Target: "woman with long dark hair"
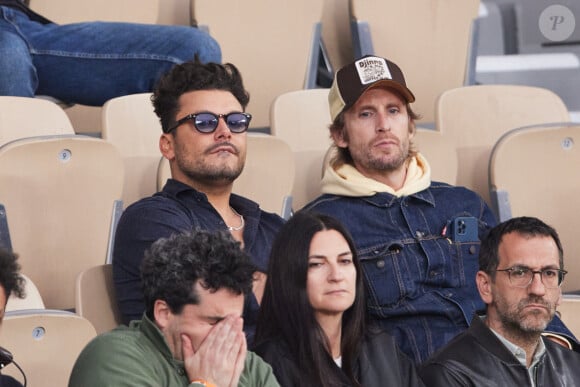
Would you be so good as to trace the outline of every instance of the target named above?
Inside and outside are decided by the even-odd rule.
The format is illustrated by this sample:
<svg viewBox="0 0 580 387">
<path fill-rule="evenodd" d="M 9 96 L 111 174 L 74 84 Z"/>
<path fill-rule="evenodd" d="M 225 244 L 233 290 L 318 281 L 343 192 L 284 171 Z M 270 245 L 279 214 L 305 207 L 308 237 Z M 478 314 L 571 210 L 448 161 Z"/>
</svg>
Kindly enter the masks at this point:
<svg viewBox="0 0 580 387">
<path fill-rule="evenodd" d="M 354 243 L 347 230 L 334 217 L 302 211 L 295 214 L 281 229 L 273 245 L 269 263 L 268 275 L 256 330 L 254 351 L 270 363 L 281 386 L 345 386 L 382 387 L 390 385 L 397 386 L 421 386 L 413 364 L 397 347 L 393 340 L 387 334 L 369 329 L 367 325 L 363 276 Z"/>
</svg>

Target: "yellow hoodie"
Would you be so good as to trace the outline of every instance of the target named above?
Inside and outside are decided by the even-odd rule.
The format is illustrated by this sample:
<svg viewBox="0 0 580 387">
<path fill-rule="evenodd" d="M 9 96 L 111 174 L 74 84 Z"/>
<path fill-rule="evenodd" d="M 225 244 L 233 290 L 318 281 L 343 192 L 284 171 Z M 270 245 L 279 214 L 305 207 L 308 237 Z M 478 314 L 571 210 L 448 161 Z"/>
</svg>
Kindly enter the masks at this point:
<svg viewBox="0 0 580 387">
<path fill-rule="evenodd" d="M 402 188 L 396 191 L 387 185 L 366 177 L 359 172 L 356 168 L 349 164 L 345 164 L 335 170 L 329 165 L 326 169 L 321 184 L 321 188 L 323 193 L 352 197 L 356 197 L 371 196 L 379 192 L 386 192 L 398 197 L 412 194 L 423 190 L 429 187 L 431 182 L 431 170 L 427 161 L 421 154 L 417 153 L 409 162 L 406 178 Z"/>
</svg>

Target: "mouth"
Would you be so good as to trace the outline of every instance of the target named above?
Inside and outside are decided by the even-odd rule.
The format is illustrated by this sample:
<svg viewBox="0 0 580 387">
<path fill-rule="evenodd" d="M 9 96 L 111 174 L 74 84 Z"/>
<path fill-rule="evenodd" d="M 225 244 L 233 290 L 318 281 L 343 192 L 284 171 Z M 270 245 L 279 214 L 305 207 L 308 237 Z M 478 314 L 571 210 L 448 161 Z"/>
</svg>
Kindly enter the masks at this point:
<svg viewBox="0 0 580 387">
<path fill-rule="evenodd" d="M 347 293 L 347 291 L 342 289 L 337 289 L 339 290 L 332 290 L 325 293 L 327 295 L 339 295 Z"/>
<path fill-rule="evenodd" d="M 216 144 L 210 147 L 206 152 L 210 154 L 222 153 L 225 152 L 230 153 L 236 155 L 240 154 L 238 150 L 233 144 L 229 143 L 219 143 L 221 144 Z"/>
<path fill-rule="evenodd" d="M 398 141 L 394 139 L 389 139 L 391 138 L 387 139 L 381 139 L 377 141 L 372 145 L 375 147 L 380 148 L 392 146 L 398 146 Z"/>
</svg>

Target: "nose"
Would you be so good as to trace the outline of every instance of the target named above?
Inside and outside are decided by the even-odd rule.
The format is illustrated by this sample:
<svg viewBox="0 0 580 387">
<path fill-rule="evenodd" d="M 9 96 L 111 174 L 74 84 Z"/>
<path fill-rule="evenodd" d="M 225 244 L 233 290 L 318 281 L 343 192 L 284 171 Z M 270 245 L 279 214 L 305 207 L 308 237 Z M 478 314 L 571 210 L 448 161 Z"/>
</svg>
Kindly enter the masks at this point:
<svg viewBox="0 0 580 387">
<path fill-rule="evenodd" d="M 225 138 L 229 139 L 232 135 L 231 131 L 227 125 L 226 121 L 226 117 L 222 116 L 218 117 L 218 125 L 214 133 L 216 139 L 220 139 Z"/>
<path fill-rule="evenodd" d="M 328 277 L 330 282 L 338 282 L 344 279 L 344 275 L 343 270 L 337 263 L 329 265 L 329 273 Z"/>
<path fill-rule="evenodd" d="M 389 119 L 388 114 L 385 112 L 381 111 L 376 113 L 377 121 L 376 131 L 379 132 L 390 131 L 391 129 L 391 123 Z"/>
<path fill-rule="evenodd" d="M 528 292 L 532 294 L 539 295 L 543 295 L 546 293 L 546 289 L 544 283 L 543 285 L 542 279 L 541 272 L 533 272 L 532 280 L 528 286 Z"/>
</svg>

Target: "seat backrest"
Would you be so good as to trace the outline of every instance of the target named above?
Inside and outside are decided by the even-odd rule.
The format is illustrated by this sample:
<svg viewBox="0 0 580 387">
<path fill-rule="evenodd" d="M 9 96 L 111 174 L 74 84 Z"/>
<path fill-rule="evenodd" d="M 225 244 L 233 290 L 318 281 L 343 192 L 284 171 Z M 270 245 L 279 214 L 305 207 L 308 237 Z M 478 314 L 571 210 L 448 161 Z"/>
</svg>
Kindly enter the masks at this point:
<svg viewBox="0 0 580 387">
<path fill-rule="evenodd" d="M 102 110 L 102 138 L 116 146 L 124 160 L 125 170 L 125 179 L 122 198 L 125 207 L 140 199 L 151 195 L 156 192 L 157 168 L 161 154 L 159 150 L 159 139 L 162 133 L 161 125 L 158 118 L 155 114 L 151 101 L 151 93 L 142 93 L 114 98 L 104 104 Z"/>
<path fill-rule="evenodd" d="M 276 96 L 285 92 L 314 86 L 316 67 L 318 56 L 320 29 L 315 26 L 321 20 L 323 0 L 194 0 L 192 4 L 192 17 L 198 25 L 208 26 L 210 34 L 220 43 L 224 62 L 230 62 L 236 65 L 242 74 L 245 87 L 250 93 L 250 101 L 247 111 L 253 115 L 251 128 L 269 127 L 269 110 L 272 102 Z"/>
<path fill-rule="evenodd" d="M 2 346 L 11 352 L 14 359 L 25 372 L 28 386 L 66 386 L 71 372 L 77 357 L 88 342 L 96 336 L 96 331 L 89 321 L 73 313 L 57 310 L 21 310 L 21 311 L 6 312 L 0 332 L 0 342 Z M 11 363 L 1 371 L 4 374 L 12 376 L 18 380 L 23 380 L 19 370 Z"/>
<path fill-rule="evenodd" d="M 435 101 L 438 95 L 444 91 L 464 85 L 470 68 L 470 42 L 472 21 L 478 16 L 479 0 L 434 0 L 388 1 L 351 0 L 351 17 L 353 21 L 353 43 L 356 58 L 369 53 L 385 57 L 394 62 L 402 69 L 408 86 L 413 92 L 417 99 L 413 106 L 414 110 L 423 117 L 420 122 L 433 122 Z"/>
<path fill-rule="evenodd" d="M 11 311 L 27 309 L 44 309 L 45 307 L 42 297 L 38 289 L 34 283 L 30 278 L 25 275 L 21 273 L 20 275 L 24 278 L 25 282 L 25 298 L 19 298 L 12 294 L 9 297 L 6 306 L 5 311 Z"/>
<path fill-rule="evenodd" d="M 551 122 L 565 122 L 570 120 L 566 106 L 557 95 L 547 89 L 523 86 L 497 85 L 481 85 L 457 88 L 442 93 L 437 100 L 436 111 L 436 127 L 448 141 L 453 143 L 457 153 L 458 161 L 457 185 L 465 186 L 477 192 L 490 204 L 487 167 L 492 147 L 502 134 L 513 128 L 530 125 Z"/>
<path fill-rule="evenodd" d="M 30 7 L 36 12 L 55 22 L 60 24 L 81 22 L 88 21 L 109 21 L 126 22 L 147 23 L 154 24 L 157 22 L 161 0 L 128 0 L 106 1 L 102 0 L 96 1 L 56 0 L 30 0 Z"/>
<path fill-rule="evenodd" d="M 580 124 L 555 124 L 553 125 L 541 125 L 515 129 L 510 131 L 500 138 L 492 150 L 489 165 L 489 175 L 492 198 L 498 202 L 498 212 L 502 221 L 516 216 L 535 216 L 554 227 L 559 233 L 565 253 L 565 265 L 569 273 L 562 286 L 564 291 L 580 290 L 580 262 L 577 258 L 580 253 L 580 242 L 577 237 L 580 189 Z"/>
<path fill-rule="evenodd" d="M 76 282 L 76 306 L 75 310 L 77 314 L 89 320 L 95 328 L 98 334 L 106 332 L 118 326 L 121 322 L 121 317 L 116 300 L 112 276 L 112 264 L 105 264 L 90 268 L 80 273 Z"/>
<path fill-rule="evenodd" d="M 252 200 L 259 204 L 262 209 L 266 211 L 276 213 L 283 217 L 288 218 L 291 205 L 291 194 L 295 173 L 294 156 L 290 147 L 285 141 L 274 136 L 257 133 L 247 133 L 247 153 L 245 165 L 242 174 L 234 181 L 233 192 Z M 168 159 L 162 158 L 159 165 L 158 178 L 158 189 L 161 190 L 167 179 L 172 177 Z"/>
<path fill-rule="evenodd" d="M 59 105 L 51 101 L 45 99 L 7 96 L 0 96 L 0 145 L 19 138 L 47 135 L 74 134 L 74 129 L 67 115 Z"/>
<path fill-rule="evenodd" d="M 458 166 L 458 161 L 453 142 L 444 136 L 437 130 L 417 128 L 413 141 L 417 149 L 427 160 L 431 168 L 431 180 L 455 185 L 457 180 Z"/>
<path fill-rule="evenodd" d="M 74 308 L 74 290 L 76 277 L 84 269 L 105 263 L 114 203 L 121 196 L 123 180 L 123 164 L 120 154 L 113 145 L 103 140 L 84 136 L 48 136 L 17 140 L 0 147 L 0 201 L 5 206 L 13 249 L 18 254 L 22 269 L 36 284 L 48 308 L 65 309 Z"/>
<path fill-rule="evenodd" d="M 271 133 L 288 143 L 294 154 L 296 170 L 292 193 L 293 207 L 299 209 L 315 198 L 320 195 L 320 184 L 324 156 L 332 141 L 330 137 L 329 126 L 331 122 L 328 104 L 328 89 L 308 89 L 285 93 L 275 98 L 270 111 Z"/>
<path fill-rule="evenodd" d="M 567 327 L 576 337 L 580 337 L 580 296 L 576 295 L 565 295 L 562 297 L 562 301 L 557 310 L 560 314 L 560 317 Z"/>
</svg>

